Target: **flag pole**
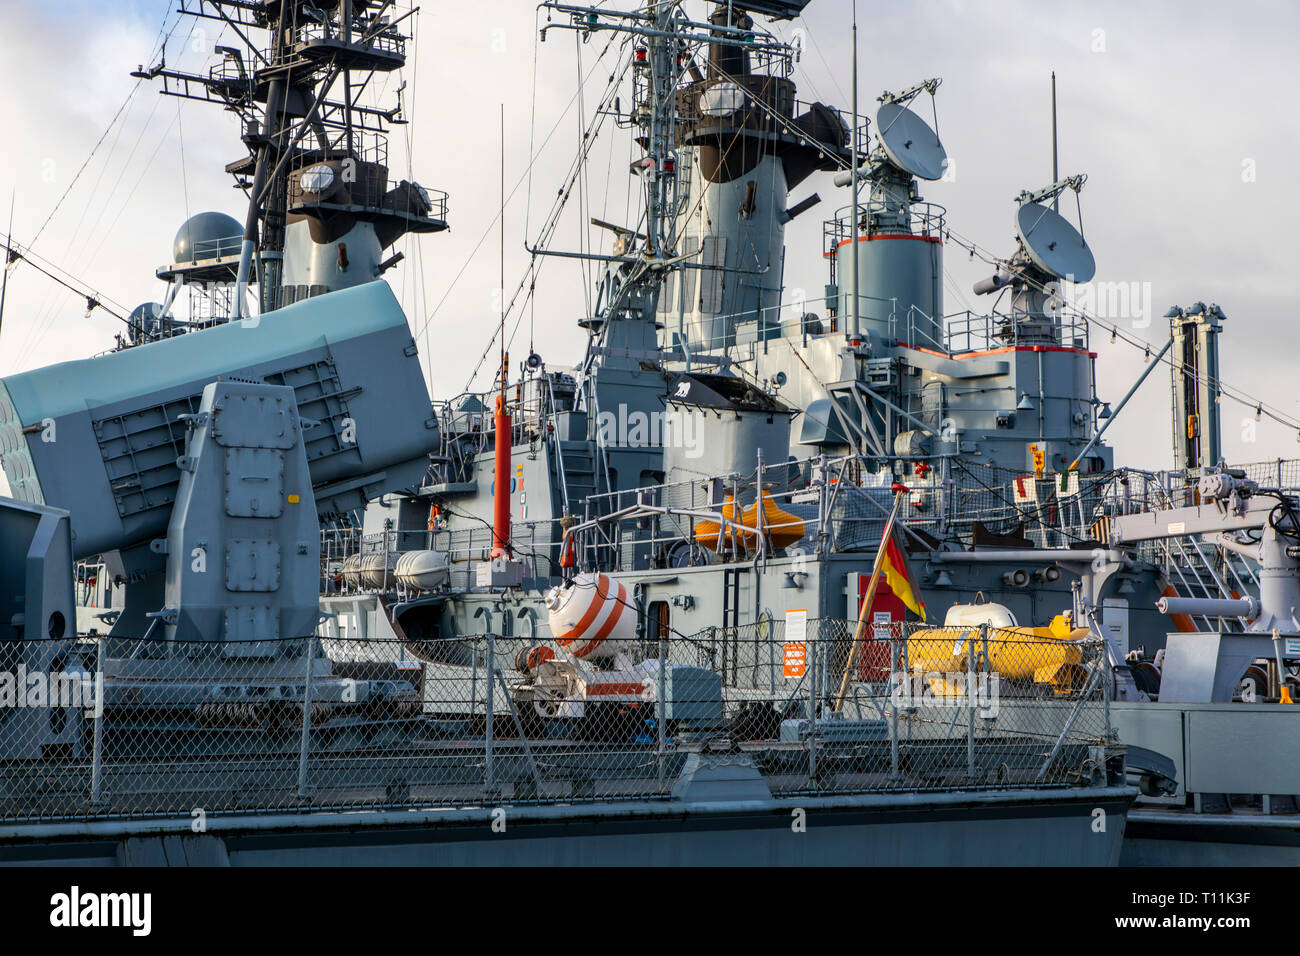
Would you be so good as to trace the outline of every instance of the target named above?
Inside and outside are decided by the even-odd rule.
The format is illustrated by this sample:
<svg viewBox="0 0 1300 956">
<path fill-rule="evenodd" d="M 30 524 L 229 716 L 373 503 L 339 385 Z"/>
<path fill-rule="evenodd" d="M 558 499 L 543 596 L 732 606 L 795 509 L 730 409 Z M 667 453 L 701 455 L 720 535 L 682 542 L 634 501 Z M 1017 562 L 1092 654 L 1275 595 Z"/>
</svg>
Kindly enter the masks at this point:
<svg viewBox="0 0 1300 956">
<path fill-rule="evenodd" d="M 846 694 L 851 672 L 857 659 L 866 624 L 866 620 L 877 589 L 881 573 L 881 568 L 903 499 L 908 489 L 900 484 L 894 484 L 893 488 L 895 496 L 873 565 L 868 591 L 861 605 L 852 643 L 834 709 L 837 713 L 841 708 Z"/>
</svg>

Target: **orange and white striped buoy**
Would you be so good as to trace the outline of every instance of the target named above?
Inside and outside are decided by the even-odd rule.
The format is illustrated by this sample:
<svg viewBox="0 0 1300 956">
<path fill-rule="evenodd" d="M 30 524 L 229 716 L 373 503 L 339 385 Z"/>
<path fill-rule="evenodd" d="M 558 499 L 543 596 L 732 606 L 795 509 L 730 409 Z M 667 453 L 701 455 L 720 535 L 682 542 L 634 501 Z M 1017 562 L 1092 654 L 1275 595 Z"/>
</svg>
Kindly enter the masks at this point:
<svg viewBox="0 0 1300 956">
<path fill-rule="evenodd" d="M 550 627 L 556 644 L 578 659 L 605 659 L 634 649 L 636 634 L 636 612 L 630 593 L 625 585 L 604 574 L 582 573 L 562 585 L 552 588 L 546 595 Z"/>
</svg>

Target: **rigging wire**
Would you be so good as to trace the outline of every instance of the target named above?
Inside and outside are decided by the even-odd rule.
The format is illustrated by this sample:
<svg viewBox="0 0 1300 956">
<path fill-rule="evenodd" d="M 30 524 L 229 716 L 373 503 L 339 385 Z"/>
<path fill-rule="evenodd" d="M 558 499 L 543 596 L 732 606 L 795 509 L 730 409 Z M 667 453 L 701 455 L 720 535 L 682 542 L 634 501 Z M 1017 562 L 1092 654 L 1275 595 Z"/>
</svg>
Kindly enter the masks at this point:
<svg viewBox="0 0 1300 956">
<path fill-rule="evenodd" d="M 494 218 L 487 226 L 437 303 L 422 322 L 417 335 L 434 319 L 462 277 L 476 258 L 480 249 L 497 224 Z M 577 97 L 575 93 L 535 153 L 530 157 L 527 168 L 508 194 L 508 201 L 513 198 L 519 187 L 525 183 L 542 150 L 544 150 L 551 139 L 575 104 Z M 613 41 L 593 64 L 592 73 L 598 67 L 604 55 Z M 490 354 L 492 342 L 490 343 L 485 354 Z M 628 69 L 626 64 L 623 69 Z M 562 196 L 565 190 L 561 190 Z"/>
<path fill-rule="evenodd" d="M 685 218 L 688 222 L 696 213 L 701 211 L 705 201 L 709 195 L 709 191 L 715 184 L 705 180 L 704 186 L 696 200 L 694 207 L 687 213 L 685 214 Z M 724 162 L 740 139 L 741 130 L 737 129 L 733 133 L 731 138 L 721 152 L 720 161 Z M 575 174 L 580 171 L 585 162 L 590 151 L 588 147 L 585 151 L 581 151 L 574 168 Z M 676 242 L 680 235 L 674 235 L 667 245 L 666 250 L 670 255 L 676 253 L 677 247 Z M 571 177 L 567 188 L 561 190 L 560 194 L 567 202 L 569 191 L 574 183 Z M 648 208 L 643 208 L 641 216 L 637 224 L 637 228 L 647 221 L 648 213 Z M 514 338 L 518 331 L 520 320 L 518 317 L 512 329 L 510 342 L 513 343 Z M 479 365 L 465 386 L 467 392 L 482 364 L 482 358 Z M 629 156 L 631 156 L 636 141 L 634 136 L 629 139 Z M 627 194 L 627 204 L 629 211 L 631 201 L 632 191 L 628 189 Z M 557 218 L 563 207 L 563 202 L 554 211 Z M 530 297 L 535 288 L 535 274 L 534 276 L 534 284 L 530 286 Z M 597 111 L 597 119 L 602 115 L 603 109 Z M 682 213 L 678 212 L 675 215 L 680 217 Z M 611 84 L 615 78 L 611 76 Z M 616 88 L 612 88 L 612 92 L 616 92 Z M 623 221 L 627 221 L 626 213 Z M 629 161 L 629 168 L 632 164 L 630 159 Z M 491 343 L 488 344 L 489 351 L 491 347 Z M 593 143 L 595 134 L 593 134 L 592 141 Z M 626 72 L 626 66 L 623 71 Z M 586 142 L 584 139 L 584 147 Z"/>
<path fill-rule="evenodd" d="M 77 280 L 66 273 L 57 274 L 64 271 L 13 240 L 12 236 L 4 235 L 4 244 L 9 265 L 24 260 L 29 266 L 59 285 L 84 299 L 88 309 L 98 308 L 122 322 L 127 323 L 127 319 L 123 313 L 129 310 L 111 298 L 85 285 L 77 284 Z M 116 309 L 110 307 L 104 303 L 111 303 Z"/>
<path fill-rule="evenodd" d="M 138 92 L 144 81 L 144 77 L 138 77 L 126 97 L 111 118 L 108 124 L 65 189 L 28 244 L 34 246 L 68 197 L 83 173 Z M 162 39 L 168 18 L 173 13 L 169 9 L 164 15 L 155 44 L 165 55 L 166 44 L 172 37 L 180 24 L 180 11 L 176 11 L 176 20 L 166 37 Z M 154 58 L 152 49 L 150 59 Z"/>
<path fill-rule="evenodd" d="M 575 161 L 563 186 L 558 192 L 551 211 L 535 245 L 539 249 L 547 247 L 559 225 L 560 215 L 572 193 L 579 170 L 596 141 L 597 137 L 594 131 L 592 136 L 585 138 L 583 145 L 583 150 Z M 530 260 L 529 264 L 506 308 L 506 316 L 512 311 L 521 294 L 527 289 L 529 297 L 535 290 L 536 278 L 540 272 L 545 258 L 535 253 Z M 478 375 L 496 343 L 496 331 L 493 335 L 470 375 L 464 390 L 468 390 L 474 379 Z M 618 82 L 631 64 L 630 55 L 625 62 L 620 73 L 611 75 L 610 82 L 610 89 L 616 91 Z M 600 109 L 592 125 L 598 128 L 603 122 L 605 109 Z M 512 337 L 517 333 L 522 317 L 522 312 L 516 319 L 511 333 Z M 512 196 L 524 179 L 522 175 L 510 195 Z M 475 248 L 475 253 L 486 237 L 486 232 Z M 540 148 L 544 149 L 550 137 L 549 133 Z M 457 277 L 464 272 L 468 265 L 468 260 Z M 563 119 L 562 115 L 552 132 L 553 133 Z M 431 312 L 425 323 L 434 317 Z M 606 96 L 605 102 L 609 101 L 611 94 Z"/>
<path fill-rule="evenodd" d="M 112 158 L 125 131 L 125 113 L 146 78 L 138 77 L 122 104 L 28 245 L 29 252 L 66 200 L 111 132 L 116 128 L 113 141 L 93 187 L 92 196 L 99 198 L 101 184 L 112 163 Z M 119 169 L 111 188 L 101 201 L 99 213 L 77 252 L 73 252 L 93 202 L 86 203 L 67 243 L 67 251 L 72 259 L 72 268 L 80 273 L 92 262 L 107 239 L 108 233 L 102 237 L 94 253 L 87 257 L 87 246 L 112 201 L 157 108 L 159 100 L 156 99 L 128 156 Z M 52 290 L 44 296 L 33 321 L 16 353 L 15 364 L 20 368 L 45 339 L 54 324 L 56 302 Z M 149 56 L 151 62 L 158 50 L 165 59 L 166 45 L 174 36 L 181 23 L 181 11 L 177 10 L 175 21 L 168 32 L 167 25 L 169 13 L 164 16 Z M 59 269 L 67 276 L 80 283 L 70 271 Z M 191 24 L 189 36 L 193 34 L 195 25 Z"/>
</svg>

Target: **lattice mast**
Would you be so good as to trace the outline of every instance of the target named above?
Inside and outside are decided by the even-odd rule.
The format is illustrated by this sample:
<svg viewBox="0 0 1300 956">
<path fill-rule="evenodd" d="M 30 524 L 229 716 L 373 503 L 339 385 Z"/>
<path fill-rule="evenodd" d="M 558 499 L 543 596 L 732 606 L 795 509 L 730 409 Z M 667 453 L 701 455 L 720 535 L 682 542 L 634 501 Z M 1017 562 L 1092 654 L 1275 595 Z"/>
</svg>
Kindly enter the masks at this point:
<svg viewBox="0 0 1300 956">
<path fill-rule="evenodd" d="M 409 39 L 402 29 L 416 11 L 385 0 L 181 0 L 180 14 L 223 24 L 235 38 L 214 50 L 222 58 L 203 75 L 167 68 L 165 49 L 160 63 L 135 75 L 160 79 L 164 94 L 220 105 L 240 116 L 247 153 L 225 167 L 249 199 L 239 249 L 221 248 L 211 261 L 179 263 L 183 267 L 232 270 L 236 287 L 230 317 L 246 314 L 245 289 L 256 281 L 260 312 L 376 278 L 402 258 L 400 254 L 383 259 L 381 253 L 407 232 L 434 232 L 445 228 L 445 193 L 431 193 L 412 181 L 388 187 L 387 133 L 390 125 L 403 123 L 400 84 L 393 104 L 376 103 L 377 78 L 403 68 Z M 173 267 L 167 276 L 185 280 L 190 269 Z"/>
<path fill-rule="evenodd" d="M 660 286 L 670 269 L 709 267 L 698 262 L 698 255 L 683 255 L 679 238 L 681 196 L 685 187 L 680 181 L 684 93 L 703 76 L 697 59 L 717 58 L 720 50 L 732 49 L 738 62 L 756 54 L 782 64 L 787 74 L 797 50 L 758 30 L 741 7 L 772 16 L 793 16 L 807 3 L 719 3 L 715 6 L 729 15 L 704 23 L 688 17 L 681 0 L 646 0 L 640 8 L 631 11 L 551 2 L 541 4 L 549 16 L 543 35 L 550 29 L 573 29 L 586 36 L 609 31 L 625 35 L 633 44 L 634 83 L 632 112 L 626 122 L 633 127 L 644 154 L 633 166 L 641 176 L 645 216 L 639 231 L 612 226 L 619 237 L 611 256 L 600 256 L 608 265 L 601 282 L 601 299 L 592 325 L 601 329 L 610 318 L 638 317 L 653 321 Z M 567 19 L 558 22 L 550 18 L 557 14 Z"/>
</svg>

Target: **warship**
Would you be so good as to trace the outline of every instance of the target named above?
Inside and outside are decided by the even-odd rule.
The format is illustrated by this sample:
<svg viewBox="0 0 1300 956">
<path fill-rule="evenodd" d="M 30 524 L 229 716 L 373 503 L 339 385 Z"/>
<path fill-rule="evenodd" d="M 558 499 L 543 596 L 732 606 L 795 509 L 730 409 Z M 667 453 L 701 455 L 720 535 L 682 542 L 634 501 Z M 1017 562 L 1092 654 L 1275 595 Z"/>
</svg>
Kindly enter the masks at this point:
<svg viewBox="0 0 1300 956">
<path fill-rule="evenodd" d="M 540 863 L 1140 864 L 1291 860 L 1300 844 L 1296 755 L 1285 726 L 1300 678 L 1297 496 L 1282 466 L 1228 468 L 1219 449 L 1219 306 L 1172 307 L 1169 339 L 1114 411 L 1095 394 L 1094 319 L 1069 296 L 1098 269 L 1082 230 L 1083 173 L 1029 185 L 1009 204 L 1006 255 L 973 244 L 920 189 L 945 178 L 949 155 L 937 132 L 939 77 L 880 93 L 869 116 L 853 103 L 801 102 L 796 81 L 800 49 L 772 28 L 801 14 L 809 0 L 539 5 L 538 57 L 552 56 L 547 36 L 574 34 L 613 66 L 580 143 L 574 178 L 598 133 L 612 126 L 631 142 L 637 210 L 625 222 L 592 221 L 611 238 L 606 252 L 557 246 L 572 177 L 529 245 L 529 270 L 493 322 L 491 387 L 431 400 L 407 319 L 385 280 L 398 238 L 447 229 L 448 196 L 409 180 L 390 185 L 386 134 L 403 110 L 373 101 L 374 78 L 402 68 L 413 9 L 377 0 L 181 0 L 179 14 L 227 24 L 238 39 L 205 74 L 142 64 L 139 80 L 239 115 L 246 154 L 226 167 L 249 197 L 244 223 L 218 212 L 188 218 L 175 239 L 166 300 L 137 307 L 116 351 L 0 378 L 0 458 L 13 498 L 0 500 L 0 550 L 11 699 L 0 711 L 0 860 L 141 863 Z M 577 260 L 598 270 L 574 364 L 515 354 L 507 320 L 528 308 L 541 261 Z M 1165 363 L 1173 370 L 1175 470 L 1118 467 L 1103 435 L 1140 384 Z M 945 312 L 943 255 L 952 243 L 989 263 L 986 314 Z M 786 224 L 821 204 L 813 188 L 844 191 L 816 249 L 786 248 Z M 787 256 L 820 256 L 827 266 L 824 298 L 790 304 L 782 277 Z"/>
</svg>

